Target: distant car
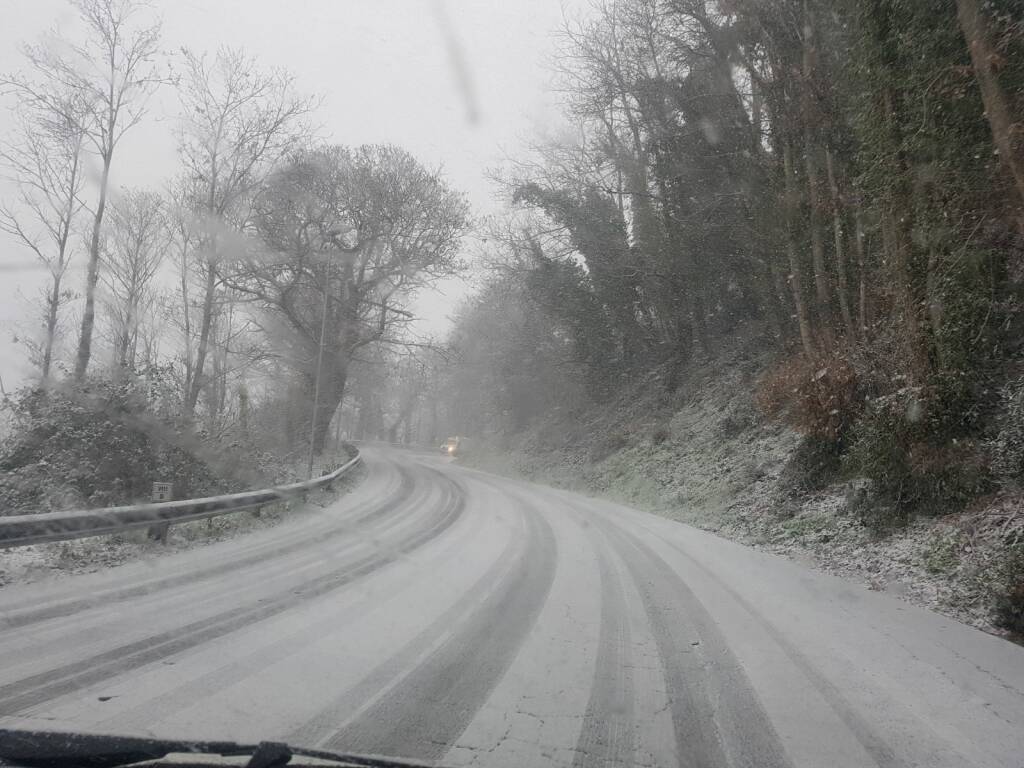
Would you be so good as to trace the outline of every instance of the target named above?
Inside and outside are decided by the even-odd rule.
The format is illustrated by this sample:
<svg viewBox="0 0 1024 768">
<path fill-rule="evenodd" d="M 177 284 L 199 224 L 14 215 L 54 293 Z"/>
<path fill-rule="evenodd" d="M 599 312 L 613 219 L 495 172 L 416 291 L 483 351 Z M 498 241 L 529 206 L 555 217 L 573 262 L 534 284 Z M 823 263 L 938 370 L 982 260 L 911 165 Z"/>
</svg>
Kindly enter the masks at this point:
<svg viewBox="0 0 1024 768">
<path fill-rule="evenodd" d="M 442 453 L 449 456 L 456 456 L 459 452 L 461 439 L 457 436 L 453 436 L 448 438 L 441 446 Z"/>
</svg>

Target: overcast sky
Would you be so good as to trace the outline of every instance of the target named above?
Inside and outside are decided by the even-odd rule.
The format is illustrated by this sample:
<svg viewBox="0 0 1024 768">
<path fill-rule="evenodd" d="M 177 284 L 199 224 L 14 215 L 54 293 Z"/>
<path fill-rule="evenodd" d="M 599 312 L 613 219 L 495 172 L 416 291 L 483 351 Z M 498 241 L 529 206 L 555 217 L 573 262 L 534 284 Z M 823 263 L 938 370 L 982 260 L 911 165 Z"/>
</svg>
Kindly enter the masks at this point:
<svg viewBox="0 0 1024 768">
<path fill-rule="evenodd" d="M 316 117 L 325 138 L 344 144 L 387 142 L 402 145 L 428 165 L 442 165 L 452 185 L 465 191 L 477 212 L 493 210 L 492 190 L 484 172 L 506 156 L 517 154 L 534 129 L 549 127 L 558 120 L 547 64 L 553 45 L 551 34 L 561 23 L 564 9 L 580 5 L 572 0 L 155 0 L 154 5 L 164 22 L 163 44 L 170 53 L 183 46 L 210 51 L 221 45 L 244 48 L 268 66 L 284 66 L 294 73 L 301 88 L 324 98 Z M 115 156 L 112 176 L 114 184 L 158 186 L 177 169 L 172 133 L 175 105 L 172 92 L 154 99 L 149 119 L 129 133 Z M 32 295 L 40 278 L 38 270 L 26 268 L 31 258 L 7 239 L 0 241 L 0 375 L 8 389 L 25 375 L 24 355 L 10 340 L 28 309 L 18 294 Z M 19 43 L 35 39 L 56 23 L 71 29 L 75 11 L 63 0 L 0 0 L 0 72 L 20 67 Z M 455 299 L 465 290 L 449 284 L 442 295 L 426 297 L 419 303 L 426 331 L 442 332 Z M 452 63 L 441 21 L 446 15 L 467 64 L 478 115 L 476 122 L 468 120 L 469 106 Z M 0 133 L 6 134 L 12 125 L 9 110 L 0 111 Z M 77 286 L 84 278 L 79 271 L 69 278 Z M 9 196 L 9 187 L 0 186 L 0 195 Z"/>
</svg>

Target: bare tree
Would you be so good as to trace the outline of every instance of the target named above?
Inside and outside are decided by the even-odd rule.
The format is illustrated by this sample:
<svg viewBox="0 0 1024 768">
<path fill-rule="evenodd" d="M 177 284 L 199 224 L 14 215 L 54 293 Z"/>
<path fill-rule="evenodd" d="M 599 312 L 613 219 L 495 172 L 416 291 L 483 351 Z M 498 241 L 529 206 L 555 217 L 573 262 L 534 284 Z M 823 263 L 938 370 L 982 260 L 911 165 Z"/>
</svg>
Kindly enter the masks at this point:
<svg viewBox="0 0 1024 768">
<path fill-rule="evenodd" d="M 349 367 L 355 351 L 371 343 L 405 343 L 400 334 L 412 316 L 404 305 L 413 291 L 435 278 L 452 273 L 468 214 L 466 203 L 438 175 L 424 168 L 406 152 L 393 146 L 365 146 L 354 150 L 335 146 L 300 153 L 270 179 L 258 203 L 257 227 L 267 251 L 246 254 L 229 279 L 233 288 L 247 295 L 278 329 L 291 363 L 304 379 L 316 429 L 312 443 L 316 452 L 322 449 L 330 422 L 344 393 Z"/>
<path fill-rule="evenodd" d="M 192 212 L 193 202 L 196 196 L 197 183 L 180 174 L 170 183 L 165 196 L 168 200 L 168 216 L 171 233 L 170 251 L 173 255 L 175 275 L 175 289 L 163 294 L 162 309 L 164 321 L 176 331 L 180 339 L 177 357 L 181 363 L 180 391 L 183 401 L 187 393 L 194 363 L 194 317 L 196 309 L 194 297 L 198 289 L 197 260 L 196 253 L 199 237 L 196 219 Z"/>
<path fill-rule="evenodd" d="M 144 371 L 146 376 L 150 376 L 155 367 L 160 364 L 162 345 L 166 338 L 163 326 L 164 320 L 163 310 L 167 296 L 167 291 L 153 290 L 151 299 L 140 305 L 139 310 L 135 343 L 135 369 Z"/>
<path fill-rule="evenodd" d="M 1012 176 L 1017 194 L 1018 226 L 1024 235 L 1024 141 L 1020 137 L 1024 133 L 1020 116 L 1013 113 L 1013 101 L 1000 83 L 998 77 L 998 63 L 1000 59 L 993 41 L 992 24 L 982 3 L 977 0 L 956 0 L 957 14 L 960 27 L 969 49 L 974 75 L 978 83 L 986 116 L 990 126 L 994 143 L 999 152 L 1000 158 Z"/>
<path fill-rule="evenodd" d="M 140 14 L 150 6 L 141 0 L 72 0 L 85 30 L 84 41 L 69 40 L 56 32 L 57 44 L 51 40 L 23 47 L 30 73 L 6 79 L 4 84 L 16 91 L 24 101 L 56 111 L 62 102 L 54 94 L 75 93 L 85 108 L 81 113 L 69 112 L 64 115 L 68 121 L 76 121 L 85 143 L 100 159 L 101 170 L 89 250 L 83 313 L 74 370 L 77 379 L 84 376 L 90 360 L 95 319 L 95 291 L 99 276 L 101 234 L 107 201 L 110 170 L 115 150 L 123 136 L 144 117 L 149 97 L 164 78 L 156 64 L 161 24 L 157 21 L 139 19 Z"/>
<path fill-rule="evenodd" d="M 222 258 L 231 250 L 232 233 L 244 228 L 252 195 L 275 162 L 309 135 L 304 119 L 315 105 L 315 100 L 296 93 L 293 76 L 282 70 L 259 71 L 255 60 L 238 50 L 223 48 L 211 57 L 184 50 L 183 74 L 179 91 L 184 114 L 179 133 L 179 153 L 185 169 L 186 182 L 192 189 L 190 208 L 196 220 L 196 253 L 202 296 L 194 358 L 190 356 L 185 385 L 185 407 L 188 414 L 193 413 L 204 386 L 204 373 L 212 339 Z"/>
<path fill-rule="evenodd" d="M 40 345 L 40 370 L 43 380 L 49 379 L 61 307 L 70 296 L 63 286 L 64 277 L 72 257 L 71 239 L 74 220 L 81 208 L 83 124 L 83 103 L 75 92 L 50 93 L 44 102 L 28 98 L 26 92 L 16 91 L 19 123 L 13 138 L 0 147 L 0 160 L 16 188 L 14 202 L 0 204 L 0 230 L 12 236 L 33 253 L 49 274 L 49 282 L 44 291 L 44 337 Z"/>
<path fill-rule="evenodd" d="M 152 283 L 163 260 L 171 239 L 165 201 L 158 194 L 143 190 L 128 190 L 112 201 L 108 230 L 101 247 L 105 270 L 102 279 L 107 290 L 107 308 L 113 326 L 115 363 L 121 370 L 134 367 L 139 340 L 139 328 L 143 312 L 152 297 Z"/>
</svg>

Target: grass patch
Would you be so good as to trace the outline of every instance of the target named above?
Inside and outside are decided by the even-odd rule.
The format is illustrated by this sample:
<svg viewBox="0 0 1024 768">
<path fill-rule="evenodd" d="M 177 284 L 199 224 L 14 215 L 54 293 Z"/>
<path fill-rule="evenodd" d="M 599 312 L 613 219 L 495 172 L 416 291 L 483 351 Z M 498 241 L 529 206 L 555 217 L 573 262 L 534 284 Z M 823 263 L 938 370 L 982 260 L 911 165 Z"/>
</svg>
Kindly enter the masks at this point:
<svg viewBox="0 0 1024 768">
<path fill-rule="evenodd" d="M 793 539 L 806 539 L 822 533 L 831 526 L 831 520 L 828 516 L 820 514 L 812 514 L 808 515 L 798 515 L 781 522 L 780 529 L 786 537 Z"/>
<path fill-rule="evenodd" d="M 938 527 L 930 533 L 924 544 L 922 554 L 922 563 L 928 572 L 934 574 L 948 574 L 954 572 L 961 564 L 962 533 L 957 529 L 947 525 Z"/>
</svg>

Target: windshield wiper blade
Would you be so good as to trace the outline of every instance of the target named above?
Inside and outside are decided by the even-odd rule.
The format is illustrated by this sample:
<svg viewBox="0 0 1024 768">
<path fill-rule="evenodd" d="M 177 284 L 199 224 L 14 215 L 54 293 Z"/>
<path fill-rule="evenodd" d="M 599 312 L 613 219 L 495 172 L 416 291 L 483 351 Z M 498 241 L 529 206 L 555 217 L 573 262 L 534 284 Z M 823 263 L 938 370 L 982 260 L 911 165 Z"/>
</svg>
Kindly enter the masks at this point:
<svg viewBox="0 0 1024 768">
<path fill-rule="evenodd" d="M 30 768 L 117 768 L 141 762 L 161 759 L 171 754 L 188 754 L 250 757 L 245 768 L 280 768 L 287 765 L 293 756 L 309 757 L 361 768 L 433 768 L 421 763 L 374 756 L 320 751 L 273 742 L 264 742 L 250 745 L 231 742 L 166 740 L 92 734 L 0 729 L 0 764 Z"/>
<path fill-rule="evenodd" d="M 76 765 L 85 768 L 113 768 L 131 763 L 162 758 L 173 753 L 193 753 L 224 755 L 251 754 L 251 748 L 231 742 L 191 742 L 73 733 L 0 729 L 0 759 L 26 768 L 71 768 Z"/>
</svg>

